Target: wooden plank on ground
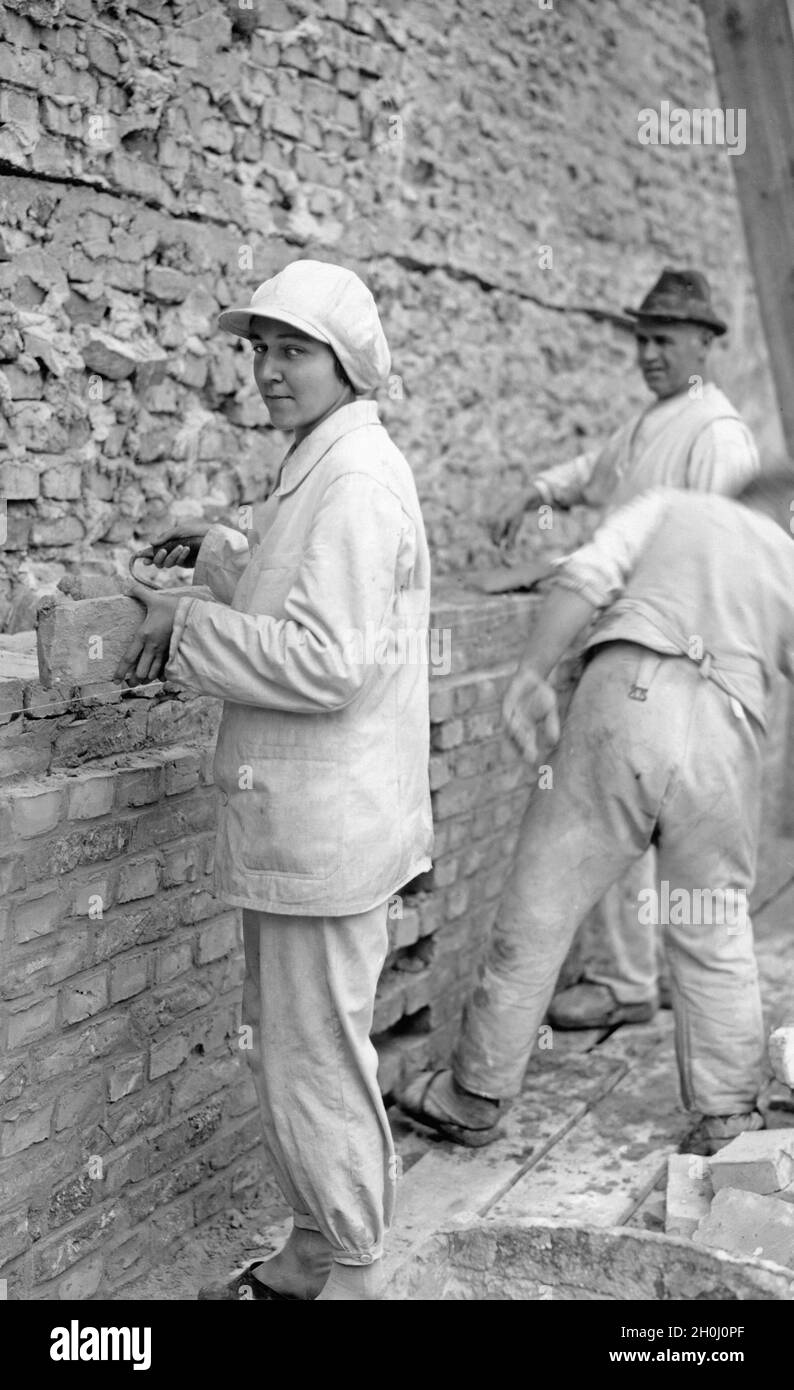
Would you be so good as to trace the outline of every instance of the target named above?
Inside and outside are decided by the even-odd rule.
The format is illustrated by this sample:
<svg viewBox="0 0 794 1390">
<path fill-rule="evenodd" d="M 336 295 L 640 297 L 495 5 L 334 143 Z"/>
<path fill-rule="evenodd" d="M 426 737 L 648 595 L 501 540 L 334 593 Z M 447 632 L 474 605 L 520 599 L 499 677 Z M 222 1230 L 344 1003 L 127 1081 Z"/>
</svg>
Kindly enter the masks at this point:
<svg viewBox="0 0 794 1390">
<path fill-rule="evenodd" d="M 663 1234 L 665 1229 L 666 1203 L 666 1180 L 663 1172 L 656 1183 L 647 1195 L 629 1216 L 624 1224 L 632 1228 Z"/>
<path fill-rule="evenodd" d="M 524 1090 L 502 1123 L 504 1137 L 481 1149 L 467 1149 L 443 1140 L 431 1140 L 426 1154 L 406 1174 L 398 1190 L 397 1216 L 388 1241 L 390 1266 L 396 1267 L 436 1230 L 454 1223 L 465 1223 L 484 1213 L 586 1113 L 587 1109 L 614 1088 L 626 1073 L 626 1064 L 619 1058 L 603 1057 L 598 1049 L 591 1053 L 554 1056 L 553 1051 L 539 1054 L 529 1070 Z"/>
<path fill-rule="evenodd" d="M 679 1102 L 671 1029 L 667 1038 L 653 1053 L 637 1060 L 620 1082 L 585 1114 L 488 1212 L 495 1219 L 545 1218 L 579 1220 L 589 1225 L 612 1226 L 625 1223 L 655 1185 L 664 1170 L 668 1156 L 692 1127 L 692 1118 L 686 1115 Z"/>
</svg>

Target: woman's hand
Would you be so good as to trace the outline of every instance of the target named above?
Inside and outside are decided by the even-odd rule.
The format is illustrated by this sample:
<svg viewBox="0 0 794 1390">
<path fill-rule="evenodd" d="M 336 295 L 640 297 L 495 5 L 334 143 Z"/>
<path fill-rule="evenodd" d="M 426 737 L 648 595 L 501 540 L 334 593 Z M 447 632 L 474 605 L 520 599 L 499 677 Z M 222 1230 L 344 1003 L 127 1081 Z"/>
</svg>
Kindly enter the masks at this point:
<svg viewBox="0 0 794 1390">
<path fill-rule="evenodd" d="M 120 660 L 115 672 L 115 679 L 126 679 L 128 685 L 142 684 L 161 678 L 168 656 L 176 605 L 185 594 L 151 590 L 136 582 L 130 594 L 139 600 L 146 608 L 146 616 Z"/>
<path fill-rule="evenodd" d="M 141 554 L 147 562 L 161 568 L 170 568 L 176 566 L 194 568 L 201 544 L 210 526 L 209 522 L 194 521 L 175 527 L 164 533 L 143 550 Z"/>
<path fill-rule="evenodd" d="M 553 746 L 561 736 L 556 692 L 531 665 L 520 666 L 505 695 L 503 703 L 503 714 L 508 731 L 527 761 L 534 766 L 538 756 L 537 734 L 538 726 L 542 725 L 544 735 L 548 745 Z"/>
</svg>

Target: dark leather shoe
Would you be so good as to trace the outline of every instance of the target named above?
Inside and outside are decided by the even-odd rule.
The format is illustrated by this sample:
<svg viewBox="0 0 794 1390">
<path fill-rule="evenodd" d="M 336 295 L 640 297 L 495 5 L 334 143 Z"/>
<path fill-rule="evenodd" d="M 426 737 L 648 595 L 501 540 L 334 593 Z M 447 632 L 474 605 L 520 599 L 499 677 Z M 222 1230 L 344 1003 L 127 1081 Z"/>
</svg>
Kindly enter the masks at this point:
<svg viewBox="0 0 794 1390">
<path fill-rule="evenodd" d="M 621 1004 L 615 997 L 609 986 L 593 982 L 583 981 L 560 992 L 554 996 L 548 1011 L 548 1017 L 552 1027 L 563 1031 L 614 1027 L 621 1024 L 638 1024 L 650 1021 L 656 1013 L 656 1000 L 630 1004 Z"/>
<path fill-rule="evenodd" d="M 679 1153 L 706 1156 L 712 1156 L 728 1145 L 737 1136 L 746 1132 L 755 1132 L 765 1129 L 766 1125 L 763 1115 L 758 1111 L 754 1111 L 723 1116 L 704 1116 L 687 1138 L 682 1141 L 679 1147 Z"/>
<path fill-rule="evenodd" d="M 228 1282 L 215 1285 L 205 1285 L 198 1291 L 198 1301 L 305 1301 L 294 1295 L 280 1293 L 264 1284 L 253 1276 L 253 1271 L 265 1261 L 256 1260 L 245 1267 L 243 1271 L 233 1276 Z"/>
</svg>

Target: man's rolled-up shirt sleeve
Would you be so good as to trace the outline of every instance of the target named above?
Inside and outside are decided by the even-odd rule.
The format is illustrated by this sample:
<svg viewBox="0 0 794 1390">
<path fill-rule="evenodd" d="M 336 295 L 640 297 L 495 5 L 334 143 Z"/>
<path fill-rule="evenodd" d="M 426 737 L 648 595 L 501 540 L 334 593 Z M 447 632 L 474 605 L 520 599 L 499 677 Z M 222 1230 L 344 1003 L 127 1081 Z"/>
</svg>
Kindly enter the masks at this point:
<svg viewBox="0 0 794 1390">
<path fill-rule="evenodd" d="M 598 529 L 589 543 L 556 562 L 555 582 L 578 593 L 597 608 L 605 607 L 620 597 L 648 540 L 662 522 L 668 499 L 668 489 L 656 489 L 644 493 L 612 513 Z"/>
<path fill-rule="evenodd" d="M 562 507 L 570 507 L 583 500 L 583 494 L 592 475 L 598 455 L 598 449 L 582 453 L 573 459 L 553 466 L 535 475 L 531 480 L 546 505 L 556 503 Z"/>
<path fill-rule="evenodd" d="M 166 677 L 207 694 L 243 704 L 283 711 L 314 713 L 343 708 L 355 698 L 372 672 L 362 656 L 369 633 L 377 633 L 388 625 L 394 601 L 397 560 L 409 522 L 397 497 L 384 485 L 364 474 L 350 473 L 330 484 L 317 510 L 294 583 L 284 603 L 285 617 L 244 613 L 219 604 L 187 598 L 178 603 Z"/>
</svg>

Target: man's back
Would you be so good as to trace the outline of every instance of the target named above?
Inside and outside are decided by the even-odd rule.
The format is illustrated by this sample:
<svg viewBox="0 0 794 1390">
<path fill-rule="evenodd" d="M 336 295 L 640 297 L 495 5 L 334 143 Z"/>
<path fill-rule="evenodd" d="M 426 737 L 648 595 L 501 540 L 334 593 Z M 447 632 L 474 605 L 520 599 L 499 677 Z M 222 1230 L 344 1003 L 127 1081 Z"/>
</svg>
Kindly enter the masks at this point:
<svg viewBox="0 0 794 1390">
<path fill-rule="evenodd" d="M 602 601 L 615 598 L 589 638 L 588 648 L 610 640 L 634 641 L 660 652 L 685 654 L 697 661 L 707 659 L 710 676 L 764 725 L 766 695 L 775 669 L 791 674 L 791 649 L 794 645 L 794 544 L 785 531 L 767 516 L 726 497 L 669 489 L 646 494 L 610 517 L 593 540 L 565 563 L 564 574 L 602 582 Z"/>
</svg>

